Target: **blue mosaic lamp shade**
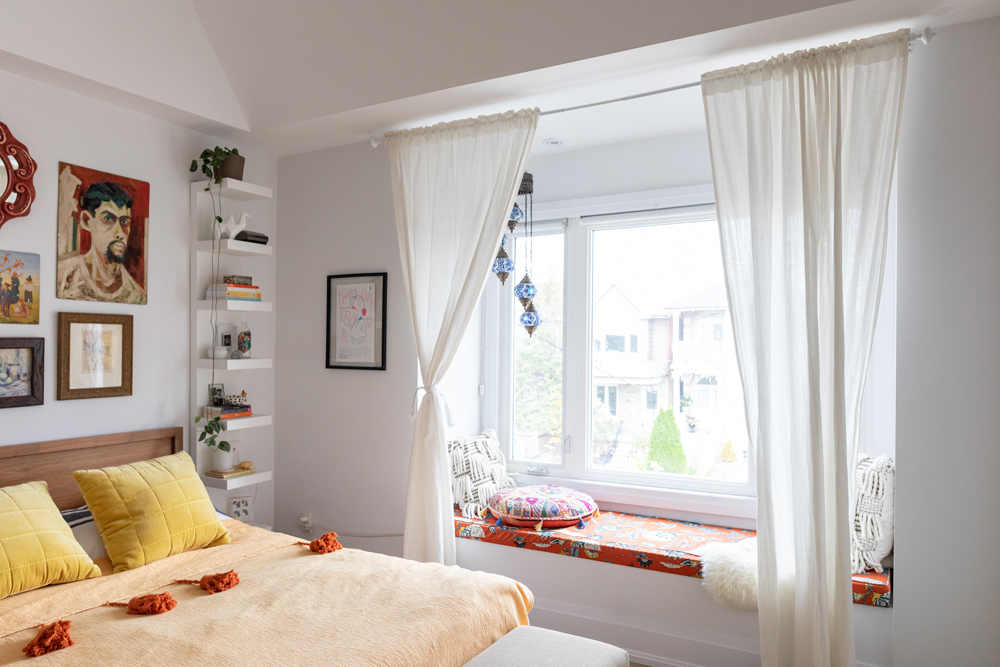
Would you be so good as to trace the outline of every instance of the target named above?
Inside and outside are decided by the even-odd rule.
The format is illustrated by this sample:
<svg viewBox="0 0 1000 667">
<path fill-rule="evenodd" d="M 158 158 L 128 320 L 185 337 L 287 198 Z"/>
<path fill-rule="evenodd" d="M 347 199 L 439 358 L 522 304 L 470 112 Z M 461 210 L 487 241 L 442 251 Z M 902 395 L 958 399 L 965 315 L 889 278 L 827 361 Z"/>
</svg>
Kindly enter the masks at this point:
<svg viewBox="0 0 1000 667">
<path fill-rule="evenodd" d="M 514 269 L 515 264 L 502 247 L 501 247 L 495 260 L 492 267 L 492 270 L 501 281 L 502 284 L 505 284 L 505 280 Z"/>
<path fill-rule="evenodd" d="M 512 233 L 518 224 L 524 221 L 524 214 L 522 209 L 515 202 L 508 221 L 508 228 Z"/>
<path fill-rule="evenodd" d="M 528 275 L 526 273 L 524 277 L 515 287 L 514 293 L 521 303 L 522 307 L 526 308 L 537 294 L 537 289 L 531 281 Z"/>
<path fill-rule="evenodd" d="M 536 310 L 533 303 L 529 303 L 524 313 L 522 313 L 519 319 L 520 324 L 524 326 L 530 337 L 543 321 L 540 315 Z"/>
</svg>

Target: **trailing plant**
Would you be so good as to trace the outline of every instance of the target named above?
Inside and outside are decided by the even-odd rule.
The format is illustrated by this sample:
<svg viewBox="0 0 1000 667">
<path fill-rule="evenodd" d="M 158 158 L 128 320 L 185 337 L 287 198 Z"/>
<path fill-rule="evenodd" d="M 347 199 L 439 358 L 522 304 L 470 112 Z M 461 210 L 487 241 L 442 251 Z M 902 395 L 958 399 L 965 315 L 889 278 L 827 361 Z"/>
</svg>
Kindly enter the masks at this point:
<svg viewBox="0 0 1000 667">
<path fill-rule="evenodd" d="M 202 161 L 201 171 L 212 181 L 217 184 L 221 184 L 221 164 L 231 155 L 239 155 L 239 150 L 235 148 L 231 149 L 217 146 L 213 149 L 204 149 L 198 158 L 193 160 L 189 168 L 192 173 L 198 171 L 198 160 Z"/>
<path fill-rule="evenodd" d="M 202 173 L 208 177 L 209 182 L 205 189 L 209 194 L 212 202 L 213 212 L 213 220 L 211 237 L 213 246 L 212 259 L 212 280 L 214 285 L 219 282 L 219 273 L 221 266 L 221 244 L 216 248 L 216 226 L 223 224 L 221 188 L 221 164 L 232 155 L 240 155 L 237 148 L 225 148 L 217 146 L 213 149 L 204 149 L 198 158 L 192 160 L 189 171 L 193 173 L 198 171 L 200 159 Z M 210 320 L 212 331 L 212 342 L 210 347 L 214 350 L 217 339 L 217 330 L 218 320 L 217 299 L 213 299 L 212 314 Z M 212 383 L 215 383 L 215 372 L 216 362 L 214 354 L 212 354 Z M 213 184 L 217 186 L 217 192 L 213 192 L 212 188 Z"/>
<path fill-rule="evenodd" d="M 231 446 L 229 442 L 225 441 L 217 441 L 218 436 L 223 430 L 221 418 L 217 416 L 207 420 L 199 437 L 199 442 L 203 442 L 212 450 L 218 449 L 225 452 L 231 451 Z M 194 419 L 195 423 L 199 423 L 203 417 L 199 416 Z"/>
</svg>

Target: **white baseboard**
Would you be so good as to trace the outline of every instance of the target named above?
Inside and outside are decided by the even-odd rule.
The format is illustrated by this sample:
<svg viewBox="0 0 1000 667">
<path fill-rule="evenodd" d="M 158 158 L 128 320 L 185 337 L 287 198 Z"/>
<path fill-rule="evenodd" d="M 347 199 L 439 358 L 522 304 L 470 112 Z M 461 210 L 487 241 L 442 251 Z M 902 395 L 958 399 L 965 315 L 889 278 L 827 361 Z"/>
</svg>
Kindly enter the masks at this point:
<svg viewBox="0 0 1000 667">
<path fill-rule="evenodd" d="M 616 645 L 628 651 L 630 658 L 637 666 L 652 667 L 739 667 L 760 665 L 759 640 L 677 625 L 651 621 L 645 618 L 550 600 L 536 598 L 530 615 L 534 625 L 581 636 Z M 878 667 L 858 660 L 857 667 Z"/>
<path fill-rule="evenodd" d="M 613 644 L 627 650 L 636 663 L 650 667 L 755 667 L 760 664 L 759 641 L 701 629 L 663 623 L 636 616 L 544 599 L 535 598 L 530 620 L 536 625 Z"/>
</svg>

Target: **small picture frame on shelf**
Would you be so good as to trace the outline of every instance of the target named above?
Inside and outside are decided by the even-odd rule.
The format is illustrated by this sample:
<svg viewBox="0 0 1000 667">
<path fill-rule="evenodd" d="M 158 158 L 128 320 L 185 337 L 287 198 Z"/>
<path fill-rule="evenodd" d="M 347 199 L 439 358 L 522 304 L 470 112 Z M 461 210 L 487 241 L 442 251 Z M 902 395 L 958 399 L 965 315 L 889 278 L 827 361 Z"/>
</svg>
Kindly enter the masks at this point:
<svg viewBox="0 0 1000 667">
<path fill-rule="evenodd" d="M 235 348 L 236 340 L 236 327 L 229 324 L 218 324 L 216 327 L 216 341 L 215 345 L 218 347 L 225 347 L 230 354 Z"/>
<path fill-rule="evenodd" d="M 327 297 L 326 368 L 337 369 L 386 370 L 386 294 L 387 272 L 331 275 L 327 279 Z"/>
<path fill-rule="evenodd" d="M 40 405 L 44 404 L 44 338 L 0 338 L 0 408 L 7 408 Z"/>
<path fill-rule="evenodd" d="M 225 406 L 225 391 L 223 383 L 209 384 L 209 405 L 218 407 L 219 406 Z"/>
<path fill-rule="evenodd" d="M 66 400 L 128 396 L 132 395 L 133 318 L 129 315 L 71 313 L 61 312 L 58 318 L 57 400 Z"/>
</svg>

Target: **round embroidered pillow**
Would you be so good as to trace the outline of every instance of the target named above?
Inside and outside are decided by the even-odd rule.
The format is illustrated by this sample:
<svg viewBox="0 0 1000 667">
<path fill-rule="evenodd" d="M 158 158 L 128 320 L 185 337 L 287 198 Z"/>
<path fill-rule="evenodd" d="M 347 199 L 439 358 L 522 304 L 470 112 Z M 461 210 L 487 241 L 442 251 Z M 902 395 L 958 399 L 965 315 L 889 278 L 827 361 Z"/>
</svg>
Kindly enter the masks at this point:
<svg viewBox="0 0 1000 667">
<path fill-rule="evenodd" d="M 552 485 L 537 485 L 502 490 L 496 493 L 490 498 L 488 507 L 491 514 L 505 525 L 541 529 L 549 529 L 565 527 L 577 524 L 581 526 L 598 510 L 597 504 L 589 495 L 564 487 Z"/>
</svg>

